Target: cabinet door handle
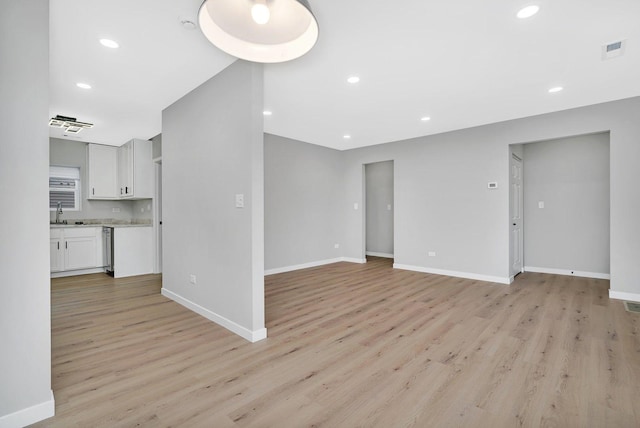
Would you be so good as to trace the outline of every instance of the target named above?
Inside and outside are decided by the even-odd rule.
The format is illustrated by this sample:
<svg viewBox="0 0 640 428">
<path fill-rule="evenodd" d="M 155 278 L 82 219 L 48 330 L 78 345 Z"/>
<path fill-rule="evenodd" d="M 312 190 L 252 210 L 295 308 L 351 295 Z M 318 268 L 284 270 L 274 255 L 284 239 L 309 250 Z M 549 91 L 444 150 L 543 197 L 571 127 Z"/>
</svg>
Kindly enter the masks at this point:
<svg viewBox="0 0 640 428">
<path fill-rule="evenodd" d="M 95 188 L 92 188 L 92 195 L 95 195 Z"/>
<path fill-rule="evenodd" d="M 60 242 L 57 242 L 57 248 L 59 251 L 60 247 Z"/>
<path fill-rule="evenodd" d="M 65 249 L 68 249 L 68 241 L 65 241 Z"/>
<path fill-rule="evenodd" d="M 128 194 L 128 186 L 125 186 L 125 194 Z"/>
<path fill-rule="evenodd" d="M 121 190 L 121 196 L 123 193 L 123 188 L 119 189 Z"/>
</svg>

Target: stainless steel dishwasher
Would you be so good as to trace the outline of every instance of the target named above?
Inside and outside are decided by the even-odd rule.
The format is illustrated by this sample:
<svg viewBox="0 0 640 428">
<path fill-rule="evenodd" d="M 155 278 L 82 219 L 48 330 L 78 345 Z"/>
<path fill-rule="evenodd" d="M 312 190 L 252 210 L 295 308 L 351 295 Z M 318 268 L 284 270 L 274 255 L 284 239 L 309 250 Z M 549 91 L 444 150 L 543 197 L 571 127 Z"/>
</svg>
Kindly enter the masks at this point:
<svg viewBox="0 0 640 428">
<path fill-rule="evenodd" d="M 113 243 L 114 237 L 114 227 L 103 227 L 104 254 L 104 261 L 105 271 L 109 276 L 114 276 L 114 255 L 113 251 L 114 247 Z"/>
</svg>

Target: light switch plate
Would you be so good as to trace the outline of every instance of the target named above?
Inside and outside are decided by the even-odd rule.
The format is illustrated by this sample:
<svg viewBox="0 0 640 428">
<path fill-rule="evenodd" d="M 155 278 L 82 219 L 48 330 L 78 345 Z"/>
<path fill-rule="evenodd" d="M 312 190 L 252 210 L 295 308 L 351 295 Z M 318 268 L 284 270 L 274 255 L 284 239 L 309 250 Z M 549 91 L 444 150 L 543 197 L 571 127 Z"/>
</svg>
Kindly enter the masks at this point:
<svg viewBox="0 0 640 428">
<path fill-rule="evenodd" d="M 354 203 L 353 206 L 354 206 L 354 210 L 358 210 L 359 205 L 357 204 L 359 203 Z"/>
<path fill-rule="evenodd" d="M 244 208 L 244 195 L 242 194 L 236 194 L 235 197 L 235 204 L 236 208 Z"/>
<path fill-rule="evenodd" d="M 538 204 L 538 208 L 543 209 L 544 207 L 544 201 L 539 201 Z"/>
</svg>

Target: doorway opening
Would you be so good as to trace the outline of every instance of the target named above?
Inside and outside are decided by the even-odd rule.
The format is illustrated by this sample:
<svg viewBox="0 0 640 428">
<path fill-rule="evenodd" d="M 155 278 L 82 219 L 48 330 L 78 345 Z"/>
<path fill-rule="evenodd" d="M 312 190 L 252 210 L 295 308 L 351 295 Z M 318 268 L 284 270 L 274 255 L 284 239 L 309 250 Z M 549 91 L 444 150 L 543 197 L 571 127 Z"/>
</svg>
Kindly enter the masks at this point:
<svg viewBox="0 0 640 428">
<path fill-rule="evenodd" d="M 394 258 L 394 162 L 391 160 L 364 165 L 365 185 L 365 256 L 370 257 Z"/>
<path fill-rule="evenodd" d="M 512 281 L 519 272 L 533 272 L 604 279 L 610 279 L 610 132 L 595 133 L 510 145 L 509 150 L 510 186 L 509 199 L 509 274 Z"/>
</svg>

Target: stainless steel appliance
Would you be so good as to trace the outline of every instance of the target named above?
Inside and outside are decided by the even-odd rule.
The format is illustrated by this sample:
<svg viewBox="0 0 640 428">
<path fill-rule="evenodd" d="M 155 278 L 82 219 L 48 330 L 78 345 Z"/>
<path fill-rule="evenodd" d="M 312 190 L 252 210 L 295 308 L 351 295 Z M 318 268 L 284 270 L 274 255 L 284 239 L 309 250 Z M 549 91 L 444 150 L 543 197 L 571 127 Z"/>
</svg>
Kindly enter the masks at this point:
<svg viewBox="0 0 640 428">
<path fill-rule="evenodd" d="M 103 227 L 104 254 L 104 261 L 105 271 L 109 276 L 114 276 L 114 255 L 113 251 L 114 227 Z"/>
</svg>

